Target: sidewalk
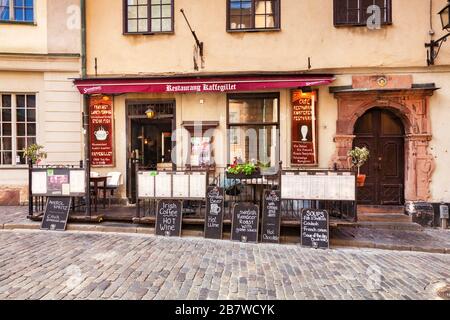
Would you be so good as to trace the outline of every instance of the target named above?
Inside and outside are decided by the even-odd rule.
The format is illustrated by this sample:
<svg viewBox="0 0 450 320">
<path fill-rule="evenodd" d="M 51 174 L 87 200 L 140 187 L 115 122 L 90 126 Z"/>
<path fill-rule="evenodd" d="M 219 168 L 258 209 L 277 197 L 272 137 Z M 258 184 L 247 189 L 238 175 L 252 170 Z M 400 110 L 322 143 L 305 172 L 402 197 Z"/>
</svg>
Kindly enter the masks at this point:
<svg viewBox="0 0 450 320">
<path fill-rule="evenodd" d="M 354 227 L 339 226 L 341 227 L 331 229 L 331 247 L 351 247 L 370 248 L 405 251 L 415 251 L 435 253 L 443 253 L 450 254 L 450 230 L 433 229 L 411 230 L 404 230 L 377 228 Z M 104 222 L 99 224 L 90 224 L 70 223 L 67 228 L 69 231 L 92 232 L 125 233 L 154 234 L 154 228 L 147 226 L 126 223 Z M 14 230 L 15 229 L 25 229 L 36 230 L 40 228 L 40 224 L 27 219 L 27 207 L 0 207 L 0 229 Z M 187 231 L 182 233 L 185 236 L 202 236 L 202 231 Z M 292 242 L 295 242 L 295 238 L 289 237 Z"/>
</svg>

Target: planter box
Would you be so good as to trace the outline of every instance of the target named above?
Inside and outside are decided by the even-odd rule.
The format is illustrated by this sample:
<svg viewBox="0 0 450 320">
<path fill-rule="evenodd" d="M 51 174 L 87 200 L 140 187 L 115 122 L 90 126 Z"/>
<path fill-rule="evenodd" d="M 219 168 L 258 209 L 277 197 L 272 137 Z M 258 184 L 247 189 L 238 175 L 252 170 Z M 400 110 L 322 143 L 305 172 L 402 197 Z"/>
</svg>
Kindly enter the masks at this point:
<svg viewBox="0 0 450 320">
<path fill-rule="evenodd" d="M 249 179 L 255 179 L 262 178 L 261 172 L 259 171 L 256 172 L 250 175 L 240 174 L 231 174 L 227 172 L 226 175 L 227 178 L 230 179 L 242 180 Z"/>
</svg>

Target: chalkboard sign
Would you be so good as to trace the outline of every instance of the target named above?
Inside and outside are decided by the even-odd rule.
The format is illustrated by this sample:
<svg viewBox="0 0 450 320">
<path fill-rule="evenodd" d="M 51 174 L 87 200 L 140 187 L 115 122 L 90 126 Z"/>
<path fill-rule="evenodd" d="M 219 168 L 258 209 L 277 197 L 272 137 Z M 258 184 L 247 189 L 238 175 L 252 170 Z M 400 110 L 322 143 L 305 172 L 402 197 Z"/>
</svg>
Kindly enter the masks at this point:
<svg viewBox="0 0 450 320">
<path fill-rule="evenodd" d="M 259 219 L 259 206 L 249 203 L 239 203 L 234 206 L 233 210 L 232 229 L 232 240 L 235 241 L 255 243 L 259 242 L 258 241 Z"/>
<path fill-rule="evenodd" d="M 281 213 L 281 191 L 276 191 L 266 190 L 264 193 L 263 204 L 262 227 L 262 232 L 261 241 L 264 243 L 280 243 L 280 235 Z"/>
<path fill-rule="evenodd" d="M 312 248 L 329 249 L 329 213 L 325 210 L 303 209 L 301 219 L 301 242 L 303 246 L 312 247 Z"/>
<path fill-rule="evenodd" d="M 69 215 L 71 204 L 71 197 L 51 197 L 53 198 L 48 198 L 41 226 L 41 230 L 65 231 Z"/>
<path fill-rule="evenodd" d="M 159 200 L 157 206 L 155 230 L 157 236 L 177 237 L 181 237 L 182 221 L 182 202 L 174 200 Z"/>
<path fill-rule="evenodd" d="M 207 190 L 206 209 L 205 232 L 205 238 L 210 239 L 222 239 L 223 229 L 224 200 L 224 189 L 217 187 L 208 187 Z"/>
</svg>

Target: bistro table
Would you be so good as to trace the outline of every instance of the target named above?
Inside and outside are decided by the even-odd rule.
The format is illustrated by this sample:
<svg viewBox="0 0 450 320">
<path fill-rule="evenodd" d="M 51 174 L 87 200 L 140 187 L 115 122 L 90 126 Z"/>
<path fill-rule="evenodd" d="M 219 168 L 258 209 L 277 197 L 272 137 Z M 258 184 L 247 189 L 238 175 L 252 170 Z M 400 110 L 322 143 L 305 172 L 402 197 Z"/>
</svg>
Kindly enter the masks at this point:
<svg viewBox="0 0 450 320">
<path fill-rule="evenodd" d="M 97 212 L 98 197 L 99 189 L 104 189 L 103 190 L 103 209 L 106 209 L 106 186 L 108 177 L 106 176 L 99 176 L 97 177 L 92 177 L 91 176 L 90 181 L 93 185 L 94 197 L 94 211 Z M 101 188 L 99 186 L 100 182 L 102 184 Z"/>
</svg>

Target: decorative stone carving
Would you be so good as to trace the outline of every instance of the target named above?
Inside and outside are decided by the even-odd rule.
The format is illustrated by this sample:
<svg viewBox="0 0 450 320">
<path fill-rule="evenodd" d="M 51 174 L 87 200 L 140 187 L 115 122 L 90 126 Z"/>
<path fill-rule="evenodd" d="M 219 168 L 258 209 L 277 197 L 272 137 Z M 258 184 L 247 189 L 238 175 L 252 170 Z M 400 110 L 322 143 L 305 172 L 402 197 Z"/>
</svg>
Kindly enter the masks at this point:
<svg viewBox="0 0 450 320">
<path fill-rule="evenodd" d="M 406 172 L 405 191 L 405 199 L 411 201 L 427 201 L 431 199 L 430 185 L 435 167 L 434 157 L 428 151 L 429 143 L 431 139 L 429 111 L 429 98 L 433 93 L 433 89 L 402 89 L 394 90 L 367 90 L 347 92 L 336 92 L 335 96 L 338 101 L 338 110 L 337 131 L 334 140 L 336 144 L 336 150 L 331 160 L 331 165 L 340 168 L 348 168 L 347 153 L 352 148 L 354 139 L 354 127 L 358 119 L 368 110 L 375 107 L 385 108 L 396 114 L 403 122 L 406 132 L 405 142 L 406 148 L 405 152 L 406 158 L 405 168 Z M 359 79 L 360 84 L 364 80 Z"/>
</svg>

